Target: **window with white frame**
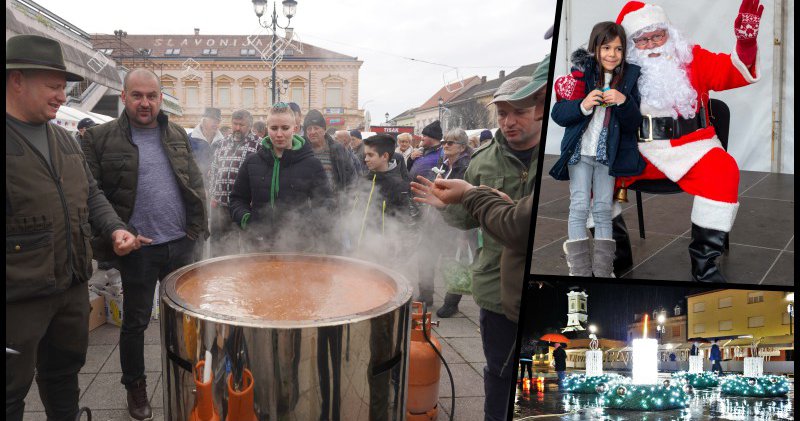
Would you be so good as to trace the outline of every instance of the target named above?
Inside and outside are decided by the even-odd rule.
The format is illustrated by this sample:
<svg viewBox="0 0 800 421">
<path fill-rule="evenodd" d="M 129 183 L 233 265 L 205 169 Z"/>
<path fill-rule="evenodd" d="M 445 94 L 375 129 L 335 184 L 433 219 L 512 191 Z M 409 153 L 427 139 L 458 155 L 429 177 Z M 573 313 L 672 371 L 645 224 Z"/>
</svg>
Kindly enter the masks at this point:
<svg viewBox="0 0 800 421">
<path fill-rule="evenodd" d="M 219 83 L 217 89 L 217 104 L 221 107 L 230 107 L 231 103 L 231 91 L 229 83 Z"/>
<path fill-rule="evenodd" d="M 339 82 L 330 82 L 325 85 L 325 107 L 342 107 L 342 103 L 343 83 Z"/>
<path fill-rule="evenodd" d="M 732 306 L 732 297 L 723 297 L 718 299 L 718 308 L 727 308 Z"/>
<path fill-rule="evenodd" d="M 698 302 L 693 304 L 693 311 L 694 313 L 703 312 L 705 311 L 705 302 Z"/>
<path fill-rule="evenodd" d="M 184 82 L 185 100 L 187 106 L 196 106 L 200 105 L 199 92 L 199 84 L 196 82 Z"/>
<path fill-rule="evenodd" d="M 694 333 L 704 333 L 705 331 L 705 325 L 701 323 L 698 323 L 694 325 L 693 330 Z"/>
<path fill-rule="evenodd" d="M 733 325 L 732 320 L 723 320 L 719 321 L 719 330 L 722 331 L 728 331 L 732 330 Z"/>
<path fill-rule="evenodd" d="M 764 325 L 764 320 L 765 320 L 764 316 L 751 316 L 753 317 L 748 317 L 748 327 L 750 328 L 763 327 Z"/>
<path fill-rule="evenodd" d="M 748 304 L 751 304 L 760 303 L 764 301 L 764 297 L 763 292 L 759 291 L 757 292 L 749 292 L 748 295 Z"/>
<path fill-rule="evenodd" d="M 255 83 L 246 83 L 242 85 L 241 95 L 242 93 L 242 107 L 245 109 L 252 109 L 255 105 Z"/>
</svg>

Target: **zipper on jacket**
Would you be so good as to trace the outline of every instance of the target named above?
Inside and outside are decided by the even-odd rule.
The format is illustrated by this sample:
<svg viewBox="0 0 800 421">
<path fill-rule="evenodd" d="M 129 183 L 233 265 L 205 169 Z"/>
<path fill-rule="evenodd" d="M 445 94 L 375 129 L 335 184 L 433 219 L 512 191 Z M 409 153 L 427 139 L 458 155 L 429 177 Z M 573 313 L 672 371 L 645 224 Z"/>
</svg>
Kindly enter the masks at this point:
<svg viewBox="0 0 800 421">
<path fill-rule="evenodd" d="M 67 243 L 67 260 L 69 264 L 69 274 L 71 278 L 74 276 L 72 257 L 71 229 L 69 210 L 68 208 L 59 177 L 56 176 L 54 167 L 47 162 L 47 161 L 38 149 L 29 142 L 25 137 L 18 133 L 21 139 L 28 144 L 29 147 L 42 162 L 47 169 L 55 183 L 61 202 L 65 217 L 65 231 Z M 56 136 L 54 133 L 54 141 L 57 142 Z M 51 132 L 47 129 L 48 134 Z"/>
</svg>

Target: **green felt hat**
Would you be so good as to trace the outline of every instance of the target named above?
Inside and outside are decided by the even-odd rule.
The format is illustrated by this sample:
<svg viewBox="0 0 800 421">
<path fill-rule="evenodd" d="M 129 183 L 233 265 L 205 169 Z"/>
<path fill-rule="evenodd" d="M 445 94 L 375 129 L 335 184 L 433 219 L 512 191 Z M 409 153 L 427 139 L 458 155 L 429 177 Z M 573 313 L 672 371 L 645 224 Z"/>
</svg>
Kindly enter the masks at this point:
<svg viewBox="0 0 800 421">
<path fill-rule="evenodd" d="M 19 35 L 8 39 L 6 43 L 6 70 L 50 70 L 64 73 L 67 81 L 83 81 L 84 77 L 67 71 L 61 46 L 58 41 L 48 38 L 36 35 Z"/>
<path fill-rule="evenodd" d="M 533 98 L 535 93 L 546 86 L 548 78 L 550 61 L 550 55 L 548 54 L 539 64 L 533 73 L 531 82 L 522 87 L 509 96 L 507 100 L 511 105 L 517 108 L 528 108 L 534 106 Z"/>
</svg>

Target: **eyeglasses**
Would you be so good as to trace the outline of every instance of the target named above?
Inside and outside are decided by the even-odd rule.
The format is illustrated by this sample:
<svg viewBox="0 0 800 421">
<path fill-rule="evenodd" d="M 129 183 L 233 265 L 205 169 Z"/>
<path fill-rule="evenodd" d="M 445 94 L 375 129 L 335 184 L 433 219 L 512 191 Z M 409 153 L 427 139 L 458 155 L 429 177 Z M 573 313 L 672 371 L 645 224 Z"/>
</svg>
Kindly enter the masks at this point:
<svg viewBox="0 0 800 421">
<path fill-rule="evenodd" d="M 442 143 L 445 145 L 450 146 L 454 144 L 464 145 L 467 144 L 463 142 L 449 141 L 443 141 Z"/>
<path fill-rule="evenodd" d="M 638 47 L 642 47 L 648 45 L 651 41 L 656 44 L 657 44 L 664 40 L 667 34 L 666 31 L 661 31 L 661 32 L 650 37 L 637 38 L 633 40 L 635 45 Z"/>
</svg>

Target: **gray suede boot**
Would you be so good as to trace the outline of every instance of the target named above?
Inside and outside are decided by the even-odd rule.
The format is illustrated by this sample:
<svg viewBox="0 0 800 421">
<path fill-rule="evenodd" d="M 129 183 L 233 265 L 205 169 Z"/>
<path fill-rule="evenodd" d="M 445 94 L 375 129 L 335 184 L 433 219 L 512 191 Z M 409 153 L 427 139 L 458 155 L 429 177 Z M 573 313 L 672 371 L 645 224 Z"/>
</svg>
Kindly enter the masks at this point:
<svg viewBox="0 0 800 421">
<path fill-rule="evenodd" d="M 588 239 L 574 240 L 568 240 L 563 245 L 563 249 L 566 254 L 567 263 L 569 268 L 569 276 L 575 276 L 592 277 L 592 264 L 589 249 L 589 239 Z"/>
<path fill-rule="evenodd" d="M 592 267 L 592 271 L 595 277 L 602 278 L 613 278 L 614 276 L 613 266 L 616 248 L 616 242 L 612 239 L 594 239 L 594 245 Z"/>
</svg>

